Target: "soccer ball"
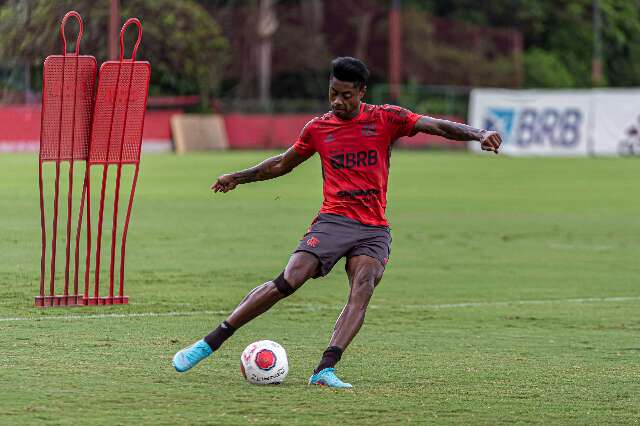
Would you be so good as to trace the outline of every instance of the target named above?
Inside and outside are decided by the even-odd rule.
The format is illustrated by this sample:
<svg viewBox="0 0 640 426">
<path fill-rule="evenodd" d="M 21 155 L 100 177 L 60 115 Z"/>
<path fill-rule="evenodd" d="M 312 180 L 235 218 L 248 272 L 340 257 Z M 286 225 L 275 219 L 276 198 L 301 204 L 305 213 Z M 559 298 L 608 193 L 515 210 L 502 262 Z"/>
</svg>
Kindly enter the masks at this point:
<svg viewBox="0 0 640 426">
<path fill-rule="evenodd" d="M 288 373 L 289 369 L 287 355 L 285 349 L 277 343 L 269 340 L 262 340 L 249 344 L 241 355 L 241 371 L 246 380 L 250 383 L 255 384 L 279 384 L 283 382 Z"/>
</svg>

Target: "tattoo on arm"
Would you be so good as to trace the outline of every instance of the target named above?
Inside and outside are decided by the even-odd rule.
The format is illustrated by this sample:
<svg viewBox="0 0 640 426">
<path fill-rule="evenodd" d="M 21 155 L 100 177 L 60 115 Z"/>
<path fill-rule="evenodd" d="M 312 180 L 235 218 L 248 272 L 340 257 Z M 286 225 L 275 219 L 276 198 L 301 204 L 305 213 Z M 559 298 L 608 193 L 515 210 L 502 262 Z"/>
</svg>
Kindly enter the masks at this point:
<svg viewBox="0 0 640 426">
<path fill-rule="evenodd" d="M 255 166 L 251 168 L 237 172 L 233 174 L 236 182 L 240 184 L 271 179 L 287 174 L 300 164 L 310 158 L 311 154 L 307 155 L 301 155 L 297 153 L 295 149 L 292 147 L 285 152 L 279 155 L 267 159 Z"/>
<path fill-rule="evenodd" d="M 416 124 L 416 130 L 422 132 L 436 135 L 444 137 L 448 139 L 463 141 L 480 140 L 485 131 L 468 125 L 441 119 L 437 119 L 425 116 L 422 116 Z"/>
<path fill-rule="evenodd" d="M 282 175 L 288 172 L 289 170 L 285 171 L 282 167 L 279 167 L 284 155 L 285 154 L 281 154 L 267 159 L 255 166 L 248 169 L 237 172 L 233 175 L 240 184 L 271 179 Z"/>
</svg>

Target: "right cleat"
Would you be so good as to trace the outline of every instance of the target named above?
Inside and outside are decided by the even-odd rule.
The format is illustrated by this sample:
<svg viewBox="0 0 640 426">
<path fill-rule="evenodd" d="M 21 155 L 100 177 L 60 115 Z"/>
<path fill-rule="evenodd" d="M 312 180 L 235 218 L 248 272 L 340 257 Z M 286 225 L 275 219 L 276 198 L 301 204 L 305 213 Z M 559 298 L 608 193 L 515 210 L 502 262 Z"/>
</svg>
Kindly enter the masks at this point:
<svg viewBox="0 0 640 426">
<path fill-rule="evenodd" d="M 181 350 L 174 355 L 172 362 L 173 367 L 179 372 L 185 372 L 191 369 L 201 361 L 207 357 L 213 352 L 210 347 L 205 341 L 201 339 L 193 344 Z"/>
<path fill-rule="evenodd" d="M 324 387 L 337 388 L 352 388 L 352 385 L 344 382 L 338 378 L 335 374 L 335 368 L 325 368 L 319 372 L 312 375 L 309 380 L 309 385 L 316 385 Z"/>
</svg>

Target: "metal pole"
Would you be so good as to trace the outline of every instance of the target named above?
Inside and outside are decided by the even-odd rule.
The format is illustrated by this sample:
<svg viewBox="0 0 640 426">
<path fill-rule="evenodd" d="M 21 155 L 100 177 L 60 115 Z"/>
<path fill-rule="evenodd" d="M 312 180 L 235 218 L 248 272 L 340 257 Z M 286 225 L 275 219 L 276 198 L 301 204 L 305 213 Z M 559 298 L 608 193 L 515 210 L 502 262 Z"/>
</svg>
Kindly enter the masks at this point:
<svg viewBox="0 0 640 426">
<path fill-rule="evenodd" d="M 120 19 L 119 6 L 119 0 L 110 0 L 110 10 L 109 27 L 108 50 L 109 60 L 117 60 L 118 58 L 117 45 L 118 47 L 118 35 Z"/>
<path fill-rule="evenodd" d="M 29 58 L 24 64 L 24 74 L 25 96 L 25 103 L 30 104 L 35 103 L 35 97 L 32 90 L 31 71 L 31 59 Z M 26 2 L 25 7 L 25 22 L 24 27 L 27 28 L 29 27 L 31 18 L 31 11 L 30 2 Z"/>
<path fill-rule="evenodd" d="M 593 46 L 592 69 L 592 86 L 601 86 L 603 76 L 602 69 L 602 36 L 601 32 L 602 28 L 602 20 L 600 2 L 599 0 L 593 0 Z"/>
<path fill-rule="evenodd" d="M 273 0 L 261 0 L 259 4 L 259 16 L 257 30 L 257 34 L 259 39 L 258 46 L 258 69 L 260 102 L 264 110 L 271 110 L 271 85 L 272 63 L 272 38 L 279 25 L 275 9 Z"/>
<path fill-rule="evenodd" d="M 400 95 L 401 73 L 401 22 L 400 18 L 401 0 L 391 0 L 391 7 L 389 11 L 389 49 L 388 53 L 389 65 L 389 80 L 390 94 L 392 102 L 396 103 Z"/>
</svg>

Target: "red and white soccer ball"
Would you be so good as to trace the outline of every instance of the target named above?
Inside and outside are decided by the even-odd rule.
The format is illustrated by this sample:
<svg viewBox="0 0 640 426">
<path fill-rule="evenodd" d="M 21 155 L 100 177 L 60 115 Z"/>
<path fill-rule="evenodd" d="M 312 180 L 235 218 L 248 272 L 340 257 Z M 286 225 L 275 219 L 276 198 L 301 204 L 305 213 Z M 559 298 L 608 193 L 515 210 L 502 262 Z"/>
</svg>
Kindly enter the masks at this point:
<svg viewBox="0 0 640 426">
<path fill-rule="evenodd" d="M 277 343 L 269 340 L 261 340 L 248 345 L 241 355 L 241 371 L 246 380 L 250 383 L 255 384 L 279 384 L 283 382 L 287 375 L 289 370 L 287 355 L 285 349 Z"/>
</svg>

